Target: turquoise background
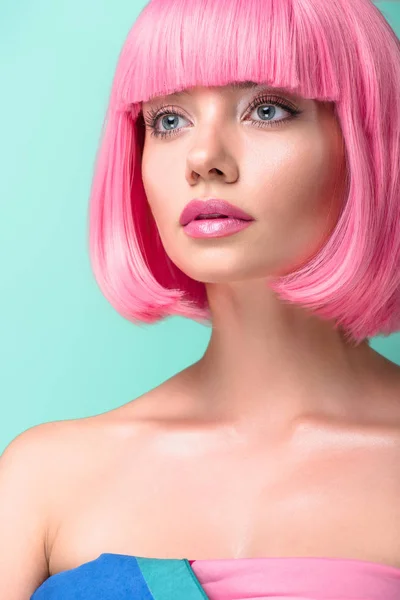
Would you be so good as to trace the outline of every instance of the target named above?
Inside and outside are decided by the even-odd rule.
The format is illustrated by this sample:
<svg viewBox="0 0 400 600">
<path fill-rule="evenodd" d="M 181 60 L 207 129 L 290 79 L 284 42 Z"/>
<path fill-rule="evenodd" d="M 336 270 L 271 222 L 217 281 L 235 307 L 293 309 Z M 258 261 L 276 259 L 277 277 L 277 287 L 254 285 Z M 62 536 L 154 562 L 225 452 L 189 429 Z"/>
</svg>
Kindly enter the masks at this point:
<svg viewBox="0 0 400 600">
<path fill-rule="evenodd" d="M 101 413 L 126 403 L 158 385 L 199 358 L 207 346 L 211 329 L 179 317 L 154 325 L 135 326 L 118 315 L 103 297 L 91 273 L 86 236 L 88 200 L 95 155 L 117 58 L 128 31 L 146 3 L 142 0 L 72 0 L 61 2 L 49 0 L 3 0 L 0 4 L 0 114 L 1 208 L 0 231 L 1 270 L 0 319 L 1 340 L 0 415 L 0 453 L 17 434 L 38 423 L 81 417 Z M 373 338 L 371 346 L 400 365 L 400 333 L 386 338 Z M 377 2 L 375 2 L 399 36 L 400 28 L 400 6 L 398 2 Z"/>
</svg>

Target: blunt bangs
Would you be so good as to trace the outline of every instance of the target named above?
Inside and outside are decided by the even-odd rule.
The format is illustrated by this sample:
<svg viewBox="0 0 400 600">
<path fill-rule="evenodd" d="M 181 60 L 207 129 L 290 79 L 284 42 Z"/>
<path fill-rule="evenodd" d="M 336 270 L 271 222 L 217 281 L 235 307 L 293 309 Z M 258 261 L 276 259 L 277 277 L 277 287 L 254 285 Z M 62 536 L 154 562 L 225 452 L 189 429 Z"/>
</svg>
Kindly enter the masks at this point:
<svg viewBox="0 0 400 600">
<path fill-rule="evenodd" d="M 118 60 L 96 160 L 89 207 L 89 252 L 95 278 L 104 296 L 123 317 L 137 324 L 152 323 L 176 314 L 211 326 L 205 283 L 192 280 L 170 260 L 164 249 L 147 201 L 141 176 L 141 162 L 144 140 L 141 112 L 142 102 L 196 86 L 221 86 L 239 82 L 264 83 L 317 101 L 332 102 L 343 137 L 346 166 L 346 190 L 341 213 L 335 228 L 317 254 L 294 271 L 265 281 L 283 302 L 300 305 L 322 318 L 332 320 L 348 341 L 356 345 L 375 335 L 389 335 L 400 329 L 400 43 L 394 31 L 372 0 L 196 0 L 151 0 L 140 14 L 129 33 Z"/>
<path fill-rule="evenodd" d="M 242 1 L 236 0 L 152 0 L 138 18 L 135 33 L 121 54 L 115 85 L 112 106 L 113 110 L 128 110 L 134 105 L 160 95 L 166 95 L 194 86 L 222 86 L 237 81 L 252 81 L 295 91 L 304 97 L 330 101 L 338 100 L 340 96 L 340 80 L 344 66 L 336 46 L 338 42 L 345 45 L 345 34 L 337 22 L 337 35 L 325 40 L 320 32 L 331 27 L 331 22 L 321 22 L 328 16 L 317 12 L 309 14 L 300 4 L 295 12 L 292 3 L 285 0 Z"/>
</svg>

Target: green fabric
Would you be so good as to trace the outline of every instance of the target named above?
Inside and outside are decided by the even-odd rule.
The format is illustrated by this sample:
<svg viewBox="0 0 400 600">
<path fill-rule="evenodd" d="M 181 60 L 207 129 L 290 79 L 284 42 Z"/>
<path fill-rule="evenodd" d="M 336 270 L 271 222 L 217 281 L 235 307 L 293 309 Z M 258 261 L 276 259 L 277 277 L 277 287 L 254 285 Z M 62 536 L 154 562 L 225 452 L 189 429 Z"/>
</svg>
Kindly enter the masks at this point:
<svg viewBox="0 0 400 600">
<path fill-rule="evenodd" d="M 208 599 L 189 562 L 187 559 L 159 559 L 136 557 L 137 562 L 148 587 L 155 600 L 201 600 Z"/>
</svg>

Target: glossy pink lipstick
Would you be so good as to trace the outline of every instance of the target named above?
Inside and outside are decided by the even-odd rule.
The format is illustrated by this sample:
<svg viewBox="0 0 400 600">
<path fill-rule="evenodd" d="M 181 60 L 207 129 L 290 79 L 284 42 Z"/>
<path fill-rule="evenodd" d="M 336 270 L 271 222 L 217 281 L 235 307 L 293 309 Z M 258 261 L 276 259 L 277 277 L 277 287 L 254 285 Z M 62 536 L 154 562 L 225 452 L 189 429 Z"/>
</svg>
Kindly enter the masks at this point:
<svg viewBox="0 0 400 600">
<path fill-rule="evenodd" d="M 185 233 L 191 237 L 197 238 L 210 237 L 222 237 L 231 235 L 249 226 L 254 221 L 253 217 L 242 210 L 226 201 L 213 198 L 206 200 L 195 199 L 188 203 L 184 209 L 180 217 L 180 223 L 184 228 Z"/>
</svg>

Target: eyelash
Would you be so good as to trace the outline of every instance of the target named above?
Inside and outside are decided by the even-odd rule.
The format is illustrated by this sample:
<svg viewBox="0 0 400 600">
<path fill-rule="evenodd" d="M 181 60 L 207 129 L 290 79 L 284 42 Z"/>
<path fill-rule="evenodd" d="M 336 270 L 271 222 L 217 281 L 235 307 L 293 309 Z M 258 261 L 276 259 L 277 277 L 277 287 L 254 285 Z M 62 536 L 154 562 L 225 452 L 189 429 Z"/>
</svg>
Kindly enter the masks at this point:
<svg viewBox="0 0 400 600">
<path fill-rule="evenodd" d="M 260 127 L 274 127 L 282 125 L 287 121 L 289 121 L 299 116 L 302 112 L 282 99 L 271 96 L 261 96 L 263 97 L 258 97 L 252 101 L 245 114 L 252 113 L 254 109 L 264 104 L 271 105 L 276 105 L 286 110 L 290 113 L 290 116 L 278 121 L 253 121 L 253 125 Z M 179 116 L 185 119 L 188 118 L 172 106 L 162 106 L 155 109 L 152 107 L 144 117 L 144 122 L 151 131 L 150 135 L 155 137 L 164 138 L 179 133 L 180 129 L 176 129 L 167 131 L 158 131 L 155 126 L 158 119 L 165 115 L 170 115 Z"/>
</svg>

